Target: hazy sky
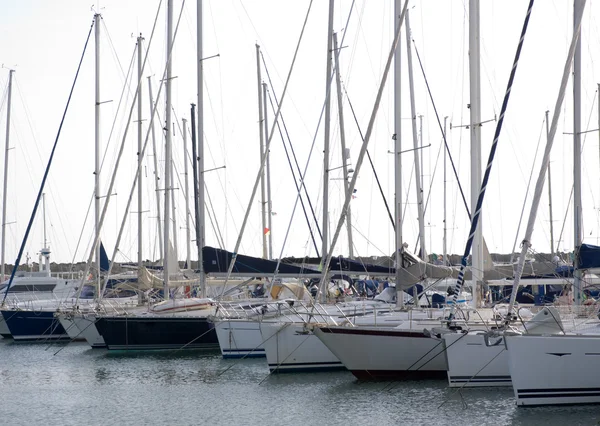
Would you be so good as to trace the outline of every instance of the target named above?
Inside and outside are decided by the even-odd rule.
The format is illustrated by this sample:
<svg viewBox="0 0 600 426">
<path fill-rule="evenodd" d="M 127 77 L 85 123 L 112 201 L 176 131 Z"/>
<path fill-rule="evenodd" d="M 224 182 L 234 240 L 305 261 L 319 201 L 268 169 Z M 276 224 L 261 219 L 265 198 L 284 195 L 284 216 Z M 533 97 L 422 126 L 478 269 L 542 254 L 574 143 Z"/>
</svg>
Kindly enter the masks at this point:
<svg viewBox="0 0 600 426">
<path fill-rule="evenodd" d="M 130 81 L 120 109 L 119 102 L 133 56 L 137 35 L 142 32 L 149 55 L 143 82 L 144 139 L 148 130 L 149 109 L 147 76 L 151 76 L 155 98 L 158 91 L 166 57 L 166 0 L 161 7 L 153 40 L 149 38 L 160 1 L 103 1 L 98 5 L 77 1 L 1 0 L 0 29 L 0 147 L 0 164 L 4 165 L 7 68 L 15 68 L 8 172 L 6 262 L 14 263 L 92 20 L 95 11 L 102 13 L 101 38 L 101 139 L 101 150 L 106 151 L 101 192 L 105 196 L 119 146 L 122 140 L 136 82 Z M 204 1 L 204 56 L 221 55 L 205 61 L 205 168 L 227 167 L 206 174 L 206 184 L 226 249 L 233 250 L 259 166 L 256 56 L 256 42 L 261 46 L 276 95 L 280 98 L 310 1 Z M 522 239 L 529 209 L 527 204 L 518 237 L 517 227 L 532 166 L 535 183 L 545 140 L 545 111 L 553 109 L 572 32 L 572 1 L 546 0 L 535 3 L 484 206 L 483 232 L 491 252 L 511 252 L 515 238 Z M 85 221 L 94 187 L 94 40 L 92 35 L 58 145 L 46 191 L 48 238 L 54 261 L 86 260 L 92 235 L 93 208 Z M 468 27 L 468 1 L 450 0 L 410 1 L 411 30 L 441 121 L 448 116 L 448 140 L 467 200 L 469 196 L 469 131 L 459 126 L 469 122 Z M 343 108 L 346 142 L 355 161 L 362 143 L 348 103 L 352 104 L 362 131 L 366 130 L 393 36 L 393 1 L 357 1 L 335 1 L 334 29 L 344 41 L 341 53 L 341 77 L 347 93 Z M 325 95 L 327 32 L 327 1 L 314 1 L 281 112 L 300 167 L 303 171 L 312 148 L 306 184 L 319 222 L 322 216 L 323 125 L 317 126 Z M 481 62 L 482 120 L 492 120 L 499 113 L 528 1 L 482 1 L 481 6 Z M 440 129 L 413 49 L 417 115 L 422 115 L 423 152 L 428 251 L 442 253 L 443 175 Z M 271 148 L 274 255 L 315 255 L 300 205 L 291 221 L 296 191 L 279 134 L 276 130 Z M 355 255 L 387 255 L 394 251 L 393 232 L 370 165 L 364 161 L 352 206 Z M 566 217 L 560 248 L 573 249 L 573 227 L 569 199 L 572 183 L 572 135 L 572 88 L 569 84 L 552 155 L 552 184 L 555 240 L 559 235 Z M 185 4 L 173 52 L 173 119 L 190 118 L 189 106 L 196 99 L 196 2 L 175 0 L 174 21 Z M 597 85 L 600 81 L 600 39 L 598 2 L 588 1 L 582 32 L 582 129 L 598 129 Z M 369 147 L 369 151 L 390 206 L 394 195 L 392 83 L 388 80 Z M 134 113 L 102 237 L 111 256 L 135 173 L 137 145 L 137 108 Z M 584 241 L 596 244 L 600 235 L 599 132 L 583 134 Z M 447 188 L 448 251 L 462 254 L 469 223 L 448 161 Z M 144 159 L 143 256 L 154 260 L 158 254 L 153 156 Z M 173 140 L 179 259 L 185 259 L 184 149 L 180 127 L 175 127 Z M 413 251 L 418 233 L 412 152 L 404 154 L 402 175 L 406 207 L 404 239 Z M 262 230 L 259 197 L 254 202 L 240 252 L 261 255 Z M 406 39 L 403 32 L 402 143 L 407 150 L 413 146 L 406 60 Z M 137 259 L 137 205 L 134 200 L 117 260 Z M 551 243 L 547 193 L 541 203 L 532 244 L 536 251 L 548 251 Z M 330 236 L 337 223 L 342 203 L 342 170 L 330 172 Z M 341 165 L 337 94 L 333 89 L 330 168 Z M 160 178 L 164 176 L 164 99 L 161 95 L 156 129 Z M 35 259 L 43 241 L 40 213 L 25 250 Z M 487 159 L 496 124 L 494 120 L 482 126 L 483 164 Z M 207 218 L 207 244 L 219 246 L 211 221 Z M 335 252 L 347 253 L 347 237 L 343 234 Z M 282 252 L 283 240 L 291 219 L 290 236 Z M 146 153 L 152 155 L 151 138 Z"/>
</svg>

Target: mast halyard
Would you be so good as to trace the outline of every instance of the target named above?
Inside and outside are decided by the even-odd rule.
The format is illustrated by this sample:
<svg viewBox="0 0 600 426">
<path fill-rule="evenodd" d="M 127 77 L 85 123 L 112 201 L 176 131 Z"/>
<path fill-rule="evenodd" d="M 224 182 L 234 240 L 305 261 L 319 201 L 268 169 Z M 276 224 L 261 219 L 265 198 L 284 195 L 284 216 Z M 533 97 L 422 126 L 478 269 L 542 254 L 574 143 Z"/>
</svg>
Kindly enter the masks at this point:
<svg viewBox="0 0 600 426">
<path fill-rule="evenodd" d="M 471 213 L 475 215 L 482 180 L 481 171 L 481 110 L 480 55 L 480 0 L 469 0 L 469 62 L 470 84 L 470 139 L 471 161 Z M 472 248 L 471 277 L 473 307 L 480 307 L 481 301 L 481 292 L 483 276 L 483 248 L 482 219 L 480 216 L 475 231 Z"/>
<path fill-rule="evenodd" d="M 167 69 L 165 87 L 165 95 L 166 101 L 165 110 L 165 132 L 166 136 L 165 151 L 165 177 L 164 188 L 165 192 L 164 213 L 164 248 L 163 261 L 164 299 L 169 300 L 169 278 L 170 258 L 169 253 L 171 245 L 170 243 L 171 209 L 170 203 L 171 203 L 170 191 L 172 190 L 171 183 L 171 104 L 172 52 L 172 44 L 173 40 L 172 29 L 172 13 L 173 5 L 172 0 L 167 0 Z"/>
<path fill-rule="evenodd" d="M 396 302 L 397 306 L 404 306 L 404 298 L 402 297 L 400 280 L 402 264 L 402 255 L 401 250 L 403 245 L 402 236 L 402 173 L 401 150 L 402 150 L 401 141 L 401 44 L 397 43 L 394 54 L 394 79 L 393 84 L 394 96 L 394 130 L 392 138 L 394 141 L 394 165 L 395 187 L 395 198 L 394 202 L 395 212 L 395 267 L 396 272 L 395 277 L 396 289 L 397 297 Z M 402 22 L 399 18 L 402 10 L 402 0 L 394 0 L 394 34 L 399 33 Z"/>
<path fill-rule="evenodd" d="M 272 232 L 272 219 L 273 213 L 272 209 L 271 186 L 270 158 L 270 154 L 267 150 L 265 153 L 266 157 L 266 179 L 267 201 L 267 222 L 268 234 L 267 232 L 268 240 L 268 259 L 273 259 Z M 268 123 L 268 116 L 267 101 L 268 91 L 267 84 L 263 82 L 262 84 L 263 94 L 263 114 L 265 134 L 265 139 L 268 139 L 268 134 L 269 130 Z"/>
<path fill-rule="evenodd" d="M 152 119 L 151 124 L 151 131 L 153 154 L 154 172 L 155 180 L 157 212 L 158 235 L 159 243 L 159 263 L 162 263 L 164 250 L 161 215 L 160 188 L 160 182 L 156 144 L 154 122 Z M 154 110 L 154 104 L 152 90 L 151 76 L 148 76 L 149 97 L 150 109 L 150 114 L 152 114 Z"/>
<path fill-rule="evenodd" d="M 95 182 L 95 189 L 94 193 L 95 197 L 94 203 L 95 219 L 95 236 L 98 243 L 95 248 L 96 272 L 96 284 L 97 288 L 96 293 L 100 298 L 101 284 L 100 263 L 100 196 L 101 198 L 100 189 L 100 103 L 101 105 L 100 96 L 100 23 L 101 15 L 96 13 L 94 17 L 95 33 L 95 164 L 94 168 Z"/>
<path fill-rule="evenodd" d="M 2 213 L 1 261 L 1 281 L 5 281 L 5 254 L 6 232 L 7 189 L 8 175 L 8 164 L 10 145 L 10 130 L 11 114 L 12 92 L 12 83 L 14 70 L 10 69 L 9 72 L 9 79 L 7 99 L 7 118 L 6 127 L 5 150 L 4 167 L 3 190 Z"/>
<path fill-rule="evenodd" d="M 583 286 L 582 272 L 579 268 L 578 259 L 578 253 L 582 243 L 582 206 L 581 183 L 581 32 L 579 32 L 579 36 L 576 44 L 573 61 L 573 95 L 574 99 L 573 108 L 573 149 L 574 161 L 573 165 L 574 181 L 573 209 L 574 219 L 574 274 L 573 291 L 574 305 L 578 307 L 582 304 Z M 583 11 L 585 0 L 574 0 L 573 27 L 575 32 L 580 24 L 578 16 L 580 10 Z"/>
<path fill-rule="evenodd" d="M 331 87 L 332 53 L 333 31 L 334 7 L 334 0 L 329 0 L 328 17 L 327 44 L 326 69 L 326 89 L 325 106 L 324 123 L 323 176 L 323 195 L 322 228 L 322 253 L 323 259 L 321 262 L 325 271 L 325 266 L 324 266 L 329 244 L 329 164 L 330 138 L 331 104 L 330 99 Z M 324 302 L 325 293 L 322 296 Z"/>
<path fill-rule="evenodd" d="M 413 143 L 414 141 L 414 154 L 415 180 L 417 196 L 419 230 L 420 252 L 421 257 L 425 260 L 426 258 L 425 229 L 424 206 L 422 180 L 422 162 L 419 154 L 420 148 L 417 133 L 416 112 L 414 86 L 412 64 L 412 56 L 410 28 L 409 11 L 407 11 L 405 19 L 407 44 L 407 50 L 408 72 L 410 92 L 411 116 Z"/>
<path fill-rule="evenodd" d="M 554 255 L 554 242 L 553 223 L 553 219 L 552 196 L 551 171 L 551 164 L 549 161 L 547 170 L 548 176 L 548 186 L 549 208 L 550 230 L 550 251 L 551 255 Z M 546 123 L 546 136 L 548 140 L 549 134 L 549 111 L 545 111 Z"/>
<path fill-rule="evenodd" d="M 137 95 L 138 142 L 137 146 L 138 166 L 141 170 L 142 158 L 142 141 L 143 137 L 142 116 L 142 82 L 142 67 L 143 63 L 142 54 L 142 44 L 143 38 L 140 34 L 137 40 L 138 84 L 139 89 Z M 137 258 L 138 266 L 138 279 L 143 264 L 142 249 L 143 240 L 142 237 L 142 213 L 143 209 L 142 204 L 142 173 L 139 173 L 137 182 L 138 198 L 137 208 L 138 208 L 137 216 L 138 228 L 138 254 Z M 142 303 L 142 293 L 138 291 L 138 303 Z"/>
<path fill-rule="evenodd" d="M 263 162 L 263 159 L 266 154 L 264 144 L 264 135 L 263 100 L 262 79 L 260 65 L 260 46 L 256 44 L 257 77 L 258 98 L 259 126 L 259 139 L 260 161 Z M 263 168 L 260 175 L 261 203 L 262 245 L 262 259 L 268 259 L 267 234 L 268 230 L 267 226 L 266 205 L 266 194 L 265 173 Z"/>
<path fill-rule="evenodd" d="M 198 92 L 197 129 L 197 140 L 198 156 L 197 160 L 198 174 L 199 179 L 197 184 L 198 192 L 198 217 L 196 225 L 199 230 L 197 234 L 199 239 L 197 243 L 198 249 L 198 268 L 200 271 L 200 281 L 201 297 L 206 297 L 206 275 L 204 271 L 202 249 L 205 245 L 205 200 L 204 177 L 204 147 L 203 143 L 204 139 L 203 126 L 203 42 L 202 32 L 203 28 L 203 0 L 197 0 L 197 88 Z"/>
<path fill-rule="evenodd" d="M 190 197 L 189 190 L 189 179 L 187 155 L 188 154 L 187 147 L 187 120 L 182 117 L 183 137 L 184 179 L 185 179 L 184 185 L 185 193 L 185 204 L 186 218 L 185 222 L 186 232 L 186 269 L 191 269 L 191 237 L 190 220 L 189 197 Z"/>
<path fill-rule="evenodd" d="M 348 183 L 349 173 L 348 163 L 349 157 L 349 149 L 346 148 L 345 131 L 341 83 L 339 54 L 340 52 L 338 44 L 337 33 L 333 33 L 333 40 L 335 56 L 335 63 L 336 85 L 339 121 L 340 141 L 341 145 L 344 194 L 347 194 L 349 187 L 349 181 Z M 351 207 L 349 204 L 346 216 L 346 223 L 348 238 L 348 255 L 350 259 L 354 259 L 352 232 Z"/>
</svg>

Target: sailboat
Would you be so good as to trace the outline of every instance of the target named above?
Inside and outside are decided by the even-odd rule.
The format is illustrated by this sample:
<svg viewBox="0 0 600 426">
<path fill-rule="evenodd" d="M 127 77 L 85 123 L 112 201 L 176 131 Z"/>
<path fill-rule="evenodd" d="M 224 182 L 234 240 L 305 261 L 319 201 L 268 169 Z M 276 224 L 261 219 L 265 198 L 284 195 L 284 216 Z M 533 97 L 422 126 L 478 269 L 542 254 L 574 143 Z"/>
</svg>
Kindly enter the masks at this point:
<svg viewBox="0 0 600 426">
<path fill-rule="evenodd" d="M 535 336 L 526 334 L 506 337 L 509 368 L 517 406 L 600 403 L 600 391 L 598 384 L 600 373 L 597 367 L 600 350 L 600 323 L 594 319 L 576 330 L 562 334 Z M 581 23 L 586 0 L 574 0 L 574 44 L 569 53 L 574 56 L 573 74 L 574 112 L 574 212 L 575 218 L 574 237 L 576 250 L 575 255 L 574 314 L 585 318 L 586 310 L 582 303 L 581 276 L 586 269 L 600 267 L 599 257 L 600 247 L 582 244 L 581 219 L 581 63 Z"/>
</svg>

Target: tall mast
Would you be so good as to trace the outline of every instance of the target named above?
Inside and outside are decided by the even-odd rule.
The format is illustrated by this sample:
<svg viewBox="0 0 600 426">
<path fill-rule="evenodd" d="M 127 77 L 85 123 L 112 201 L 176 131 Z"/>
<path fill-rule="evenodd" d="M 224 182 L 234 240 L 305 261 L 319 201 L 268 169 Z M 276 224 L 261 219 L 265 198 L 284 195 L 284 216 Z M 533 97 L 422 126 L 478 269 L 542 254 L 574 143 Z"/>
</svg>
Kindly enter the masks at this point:
<svg viewBox="0 0 600 426">
<path fill-rule="evenodd" d="M 581 32 L 575 48 L 573 68 L 573 90 L 574 102 L 573 106 L 574 110 L 573 119 L 573 149 L 574 161 L 573 165 L 574 179 L 574 195 L 573 199 L 574 207 L 574 250 L 575 254 L 574 259 L 574 281 L 573 288 L 574 306 L 581 306 L 582 290 L 582 274 L 578 267 L 578 251 L 582 243 L 582 210 L 581 187 Z M 579 11 L 583 9 L 585 3 L 581 0 L 574 0 L 574 31 L 577 31 Z"/>
<path fill-rule="evenodd" d="M 443 264 L 448 265 L 449 263 L 447 257 L 447 191 L 447 154 L 444 149 L 443 166 L 443 229 Z M 447 134 L 447 118 L 449 117 L 444 117 L 444 140 L 446 140 Z"/>
<path fill-rule="evenodd" d="M 43 239 L 44 239 L 42 251 L 42 255 L 44 259 L 44 270 L 49 277 L 50 275 L 50 251 L 48 247 L 47 238 L 46 218 L 45 197 L 45 193 L 42 194 L 43 218 Z"/>
<path fill-rule="evenodd" d="M 163 259 L 164 297 L 165 301 L 169 299 L 169 267 L 170 261 L 169 257 L 170 239 L 170 232 L 171 199 L 170 195 L 171 187 L 171 169 L 172 165 L 171 154 L 171 89 L 172 67 L 172 58 L 171 54 L 172 50 L 172 0 L 167 0 L 167 69 L 165 93 L 166 103 L 165 110 L 165 130 L 166 134 L 165 155 L 165 179 L 164 186 L 165 190 L 164 231 L 164 252 Z"/>
<path fill-rule="evenodd" d="M 186 218 L 185 222 L 186 232 L 186 268 L 191 270 L 191 237 L 190 220 L 189 197 L 190 196 L 189 191 L 188 172 L 187 149 L 187 120 L 184 118 L 182 118 L 183 130 L 183 137 L 184 171 L 184 176 L 185 200 Z"/>
<path fill-rule="evenodd" d="M 142 155 L 141 157 L 143 133 L 142 122 L 142 82 L 142 67 L 143 63 L 142 54 L 142 45 L 143 37 L 140 35 L 137 39 L 138 73 L 138 86 L 139 88 L 137 97 L 138 135 L 138 149 L 137 153 L 138 157 L 138 168 L 141 170 Z M 142 252 L 142 210 L 142 173 L 138 173 L 138 178 L 137 186 L 138 194 L 138 210 L 137 214 L 138 224 L 138 271 L 140 271 L 143 263 Z M 139 293 L 140 301 L 141 299 L 141 293 Z"/>
<path fill-rule="evenodd" d="M 531 246 L 530 240 L 533 233 L 533 229 L 538 208 L 542 192 L 550 158 L 550 154 L 556 132 L 568 81 L 570 76 L 576 49 L 580 35 L 582 15 L 586 0 L 582 0 L 582 5 L 580 9 L 575 8 L 575 22 L 573 35 L 564 67 L 561 82 L 559 93 L 553 111 L 553 116 L 550 128 L 550 132 L 542 160 L 541 169 L 536 184 L 529 217 L 524 238 L 521 245 L 521 254 L 516 268 L 515 273 L 509 306 L 507 312 L 511 315 L 515 303 L 517 292 L 524 267 L 526 253 Z M 531 10 L 532 2 L 530 3 L 528 14 Z M 502 111 L 500 118 L 505 114 Z"/>
<path fill-rule="evenodd" d="M 481 117 L 480 58 L 480 0 L 469 0 L 469 58 L 470 80 L 470 132 L 471 164 L 471 211 L 473 215 L 476 210 L 481 184 Z M 482 282 L 483 267 L 482 218 L 480 217 L 475 232 L 472 249 L 471 281 L 474 307 L 479 307 L 481 301 L 480 294 Z"/>
<path fill-rule="evenodd" d="M 419 229 L 420 253 L 421 258 L 426 259 L 425 229 L 423 193 L 420 157 L 419 153 L 420 149 L 417 132 L 416 112 L 412 64 L 412 56 L 409 13 L 407 9 L 405 20 L 406 24 L 405 28 L 407 40 L 407 50 L 408 72 L 410 92 L 411 116 L 412 129 L 414 149 L 415 182 L 416 186 Z"/>
<path fill-rule="evenodd" d="M 175 168 L 174 161 L 171 154 L 171 209 L 173 229 L 173 255 L 176 262 L 176 267 L 178 271 L 179 268 L 178 259 L 178 231 L 176 211 L 175 192 L 175 185 L 174 187 L 175 179 Z M 173 268 L 174 264 L 170 266 Z"/>
<path fill-rule="evenodd" d="M 263 104 L 262 83 L 260 64 L 260 46 L 256 44 L 257 76 L 258 100 L 259 122 L 259 138 L 260 160 L 262 164 L 265 153 L 264 142 Z M 261 171 L 260 179 L 261 195 L 261 212 L 262 234 L 262 255 L 263 259 L 268 259 L 267 240 L 267 235 L 266 204 L 265 174 L 263 168 Z"/>
<path fill-rule="evenodd" d="M 155 185 L 156 190 L 155 192 L 157 208 L 158 237 L 159 241 L 159 262 L 162 262 L 163 255 L 164 251 L 162 226 L 161 215 L 160 190 L 158 162 L 157 155 L 154 122 L 155 121 L 151 120 L 151 129 L 152 139 Z M 151 76 L 148 76 L 150 112 L 152 114 L 154 102 L 152 92 Z"/>
<path fill-rule="evenodd" d="M 547 170 L 548 176 L 548 186 L 549 208 L 550 230 L 550 252 L 552 256 L 554 253 L 554 245 L 553 222 L 552 196 L 551 171 L 551 165 L 549 161 Z M 549 120 L 549 111 L 545 111 L 546 119 L 546 135 L 548 140 L 550 131 L 549 129 L 550 125 Z"/>
<path fill-rule="evenodd" d="M 9 72 L 9 78 L 7 106 L 7 115 L 6 130 L 5 147 L 4 170 L 3 191 L 2 212 L 2 216 L 1 265 L 1 280 L 4 281 L 5 273 L 5 252 L 6 230 L 6 220 L 7 198 L 8 167 L 8 163 L 10 146 L 9 144 L 10 140 L 11 105 L 12 99 L 12 82 L 14 70 L 10 69 Z"/>
<path fill-rule="evenodd" d="M 101 15 L 96 13 L 95 18 L 95 166 L 94 170 L 95 180 L 95 229 L 96 241 L 100 241 L 100 229 L 99 225 L 100 215 L 100 131 L 100 44 L 100 23 Z M 96 276 L 97 294 L 100 295 L 101 284 L 100 279 L 100 243 L 95 247 L 96 269 Z"/>
<path fill-rule="evenodd" d="M 323 264 L 328 251 L 329 229 L 328 212 L 329 164 L 330 121 L 330 114 L 331 110 L 330 103 L 331 83 L 332 61 L 333 20 L 334 16 L 334 0 L 329 0 L 328 28 L 327 37 L 327 52 L 326 75 L 326 92 L 324 126 L 324 136 L 323 189 L 323 207 L 322 246 Z M 323 292 L 323 297 L 326 295 Z"/>
<path fill-rule="evenodd" d="M 346 148 L 344 119 L 343 112 L 343 106 L 341 86 L 339 55 L 339 50 L 337 37 L 337 33 L 333 33 L 333 40 L 335 56 L 335 64 L 336 82 L 338 109 L 340 132 L 340 136 L 342 157 L 342 164 L 344 188 L 344 192 L 347 194 L 349 188 L 348 175 L 348 152 Z M 353 249 L 352 231 L 351 212 L 350 204 L 346 216 L 346 222 L 348 238 L 348 255 L 350 259 L 354 258 Z"/>
<path fill-rule="evenodd" d="M 267 200 L 267 226 L 269 231 L 268 234 L 268 258 L 273 260 L 272 233 L 272 202 L 271 193 L 270 152 L 265 152 L 266 158 L 266 178 Z M 269 130 L 268 123 L 267 101 L 268 89 L 266 83 L 262 83 L 263 95 L 263 104 L 265 139 L 268 140 L 268 134 Z"/>
<path fill-rule="evenodd" d="M 196 225 L 199 229 L 198 235 L 200 240 L 197 242 L 198 248 L 198 267 L 200 271 L 200 277 L 201 297 L 206 297 L 206 279 L 204 271 L 202 249 L 205 245 L 205 223 L 204 176 L 203 115 L 203 67 L 202 63 L 203 47 L 202 30 L 203 26 L 202 11 L 202 0 L 197 0 L 197 83 L 198 97 L 197 124 L 198 156 L 197 160 L 198 170 L 198 220 Z"/>
<path fill-rule="evenodd" d="M 393 134 L 394 146 L 394 164 L 395 186 L 395 199 L 394 203 L 395 217 L 395 260 L 396 270 L 395 279 L 397 295 L 397 306 L 404 306 L 404 300 L 401 296 L 400 280 L 402 264 L 402 255 L 401 251 L 403 243 L 402 236 L 402 189 L 401 138 L 401 45 L 398 43 L 395 50 L 394 59 L 394 130 Z M 394 34 L 398 33 L 402 23 L 400 19 L 402 8 L 402 4 L 401 0 L 394 0 Z"/>
</svg>

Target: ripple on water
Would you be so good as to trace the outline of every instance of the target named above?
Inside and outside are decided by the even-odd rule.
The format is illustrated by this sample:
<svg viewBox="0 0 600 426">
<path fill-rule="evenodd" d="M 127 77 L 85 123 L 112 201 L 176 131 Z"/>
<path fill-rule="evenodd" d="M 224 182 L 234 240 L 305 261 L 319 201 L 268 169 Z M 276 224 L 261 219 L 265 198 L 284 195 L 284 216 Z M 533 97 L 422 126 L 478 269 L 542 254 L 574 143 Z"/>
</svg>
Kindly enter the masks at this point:
<svg viewBox="0 0 600 426">
<path fill-rule="evenodd" d="M 473 425 L 592 425 L 600 422 L 600 408 L 587 406 L 571 407 L 516 408 L 511 389 L 465 389 L 460 392 L 447 388 L 446 381 L 418 381 L 395 383 L 359 383 L 349 372 L 269 375 L 265 359 L 224 360 L 218 354 L 195 351 L 161 352 L 110 353 L 105 350 L 93 350 L 83 343 L 65 345 L 22 344 L 0 341 L 0 391 L 2 395 L 0 419 L 10 419 L 10 425 L 94 425 L 99 424 L 137 425 L 156 424 L 198 425 L 345 425 L 443 425 L 450 424 Z"/>
</svg>

